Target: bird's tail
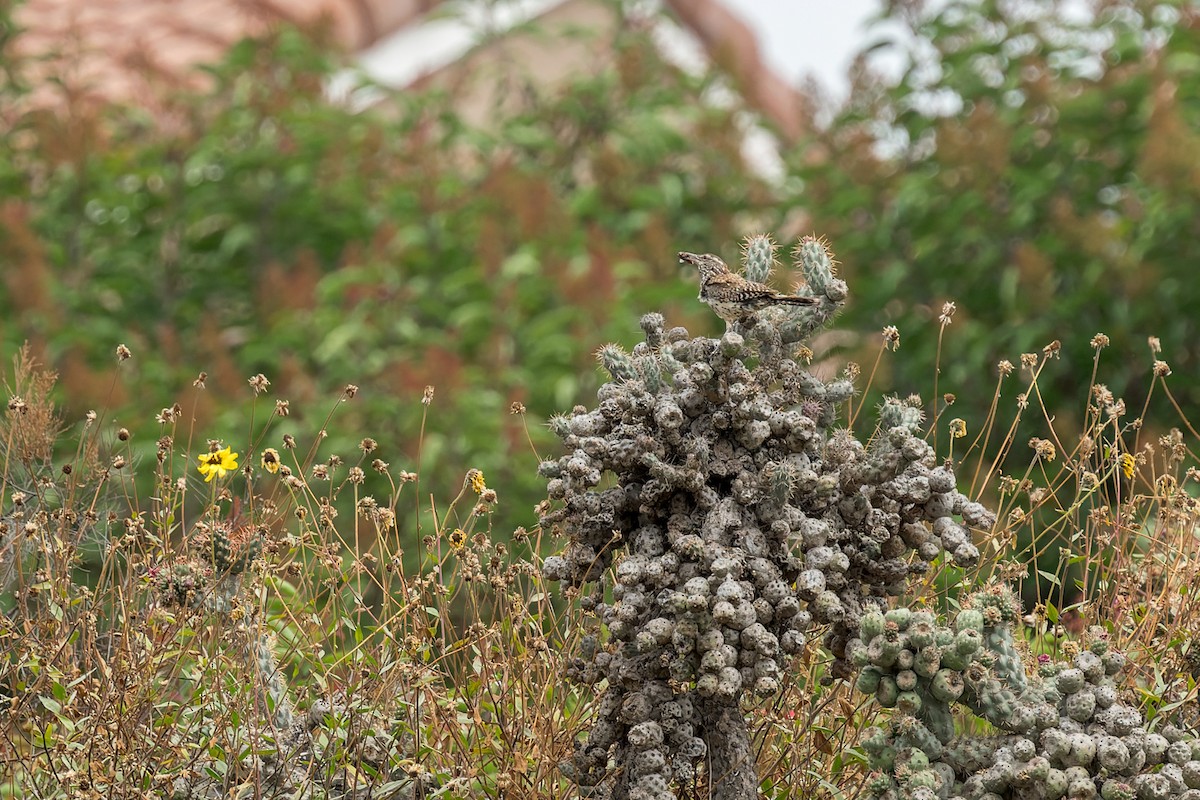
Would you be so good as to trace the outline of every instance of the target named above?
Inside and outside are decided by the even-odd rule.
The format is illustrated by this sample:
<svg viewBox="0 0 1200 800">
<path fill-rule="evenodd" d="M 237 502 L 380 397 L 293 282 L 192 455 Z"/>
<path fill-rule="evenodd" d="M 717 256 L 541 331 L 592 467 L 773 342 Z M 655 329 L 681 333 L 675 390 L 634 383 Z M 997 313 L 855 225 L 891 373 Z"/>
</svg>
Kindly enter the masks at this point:
<svg viewBox="0 0 1200 800">
<path fill-rule="evenodd" d="M 801 305 L 812 305 L 817 304 L 818 300 L 813 297 L 808 297 L 793 295 L 785 295 L 779 294 L 773 299 L 780 304 Z"/>
</svg>

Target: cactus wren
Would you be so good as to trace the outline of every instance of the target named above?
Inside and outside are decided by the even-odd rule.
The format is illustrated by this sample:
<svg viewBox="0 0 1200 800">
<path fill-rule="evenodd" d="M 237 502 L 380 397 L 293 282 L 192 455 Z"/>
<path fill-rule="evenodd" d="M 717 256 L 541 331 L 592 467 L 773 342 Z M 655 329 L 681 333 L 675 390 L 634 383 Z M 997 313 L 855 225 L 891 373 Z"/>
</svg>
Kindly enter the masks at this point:
<svg viewBox="0 0 1200 800">
<path fill-rule="evenodd" d="M 766 285 L 748 280 L 730 270 L 723 260 L 712 254 L 698 254 L 679 252 L 680 263 L 693 265 L 699 270 L 701 279 L 699 299 L 709 305 L 717 315 L 728 323 L 745 319 L 758 310 L 774 305 L 813 305 L 817 303 L 816 298 L 781 294 Z"/>
</svg>

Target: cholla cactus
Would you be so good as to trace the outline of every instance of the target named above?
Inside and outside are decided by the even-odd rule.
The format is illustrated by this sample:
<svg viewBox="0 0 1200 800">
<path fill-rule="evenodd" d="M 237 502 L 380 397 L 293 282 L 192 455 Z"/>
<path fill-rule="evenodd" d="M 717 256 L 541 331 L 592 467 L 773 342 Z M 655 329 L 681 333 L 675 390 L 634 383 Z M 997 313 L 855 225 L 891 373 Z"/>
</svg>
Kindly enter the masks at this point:
<svg viewBox="0 0 1200 800">
<path fill-rule="evenodd" d="M 896 712 L 889 729 L 877 729 L 862 741 L 877 774 L 869 785 L 874 800 L 1005 800 L 1057 800 L 1061 797 L 1114 800 L 1200 800 L 1200 740 L 1168 724 L 1161 733 L 1149 733 L 1138 709 L 1119 703 L 1116 680 L 1125 665 L 1124 656 L 1110 649 L 1101 631 L 1093 635 L 1091 646 L 1064 664 L 1042 657 L 1036 674 L 1030 677 L 1012 639 L 1019 606 L 1010 591 L 1000 586 L 974 595 L 949 627 L 939 624 L 932 613 L 902 609 L 862 615 L 859 635 L 847 648 L 861 669 L 856 686 Z M 1003 732 L 991 737 L 955 736 L 954 713 L 957 708 L 981 717 Z"/>
<path fill-rule="evenodd" d="M 946 549 L 957 564 L 970 565 L 979 557 L 968 532 L 951 514 L 984 529 L 994 524 L 992 515 L 956 491 L 954 477 L 919 434 L 912 409 L 886 407 L 891 423 L 868 447 L 835 426 L 836 407 L 855 392 L 845 378 L 823 382 L 790 357 L 789 347 L 830 321 L 846 291 L 823 244 L 812 239 L 798 248 L 809 287 L 824 287 L 816 306 L 767 310 L 717 340 L 690 336 L 684 328 L 665 330 L 663 316 L 649 313 L 640 322 L 646 338 L 629 353 L 606 347 L 600 357 L 614 379 L 599 390 L 596 410 L 580 407 L 551 423 L 564 442 L 566 454 L 539 467 L 557 507 L 541 521 L 569 538 L 565 551 L 544 561 L 545 577 L 584 589 L 582 605 L 607 627 L 609 642 L 588 636 L 570 674 L 585 685 L 608 679 L 591 731 L 566 769 L 580 784 L 605 791 L 610 757 L 618 767 L 611 797 L 647 800 L 675 798 L 673 785 L 693 779 L 699 759 L 705 755 L 712 798 L 754 798 L 757 783 L 748 734 L 739 704 L 746 692 L 768 697 L 780 689 L 786 657 L 801 652 L 815 623 L 826 626 L 826 643 L 834 653 L 833 675 L 849 677 L 846 644 L 859 631 L 859 619 L 903 591 L 908 577 Z"/>
</svg>

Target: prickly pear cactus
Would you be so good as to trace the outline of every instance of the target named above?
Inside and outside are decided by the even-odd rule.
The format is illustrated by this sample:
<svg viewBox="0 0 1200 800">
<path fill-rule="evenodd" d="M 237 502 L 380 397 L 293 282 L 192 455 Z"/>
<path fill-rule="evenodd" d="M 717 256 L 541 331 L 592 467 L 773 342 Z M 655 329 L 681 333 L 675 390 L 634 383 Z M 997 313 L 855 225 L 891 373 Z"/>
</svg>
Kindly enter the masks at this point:
<svg viewBox="0 0 1200 800">
<path fill-rule="evenodd" d="M 845 649 L 865 613 L 872 616 L 944 550 L 961 566 L 979 558 L 965 524 L 988 529 L 995 520 L 983 507 L 966 499 L 919 433 L 920 411 L 895 400 L 884 405 L 879 431 L 867 445 L 837 425 L 837 410 L 855 391 L 849 379 L 820 380 L 793 357 L 800 344 L 829 323 L 847 292 L 822 241 L 806 238 L 794 251 L 816 306 L 771 308 L 733 324 L 721 339 L 693 337 L 683 328 L 666 329 L 662 315 L 648 313 L 640 323 L 646 339 L 628 353 L 610 344 L 599 355 L 612 379 L 598 391 L 598 404 L 551 421 L 566 452 L 539 467 L 555 505 L 541 523 L 567 538 L 566 550 L 544 562 L 544 576 L 580 591 L 584 610 L 598 617 L 608 638 L 587 637 L 572 667 L 572 678 L 589 686 L 607 680 L 590 733 L 564 769 L 580 784 L 621 800 L 669 800 L 680 781 L 692 781 L 704 755 L 711 798 L 755 798 L 758 783 L 740 701 L 748 692 L 769 697 L 781 688 L 788 658 L 802 650 L 817 625 L 834 656 L 833 675 L 852 676 Z M 762 281 L 775 261 L 773 244 L 758 236 L 747 245 L 747 274 Z"/>
</svg>

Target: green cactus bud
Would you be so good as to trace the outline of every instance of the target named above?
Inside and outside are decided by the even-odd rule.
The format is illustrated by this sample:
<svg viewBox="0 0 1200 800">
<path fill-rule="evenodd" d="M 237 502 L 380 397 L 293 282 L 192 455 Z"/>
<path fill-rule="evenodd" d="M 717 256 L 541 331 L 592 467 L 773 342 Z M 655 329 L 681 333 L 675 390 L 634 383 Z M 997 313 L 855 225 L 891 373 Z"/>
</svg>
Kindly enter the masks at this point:
<svg viewBox="0 0 1200 800">
<path fill-rule="evenodd" d="M 622 382 L 633 380 L 639 376 L 630 356 L 619 346 L 615 344 L 607 344 L 600 348 L 597 354 L 597 358 L 603 367 L 615 381 Z"/>
<path fill-rule="evenodd" d="M 930 768 L 930 761 L 928 755 L 918 749 L 914 749 L 908 757 L 907 764 L 908 768 L 914 773 L 920 772 Z"/>
<path fill-rule="evenodd" d="M 934 698 L 944 703 L 950 703 L 956 701 L 963 693 L 965 686 L 961 672 L 944 668 L 937 671 L 930 683 L 930 692 Z"/>
<path fill-rule="evenodd" d="M 982 637 L 977 629 L 972 628 L 968 628 L 958 632 L 955 636 L 954 646 L 957 652 L 965 656 L 970 656 L 979 650 L 983 642 Z"/>
<path fill-rule="evenodd" d="M 941 667 L 941 651 L 938 647 L 931 645 L 922 648 L 919 652 L 912 668 L 915 673 L 923 678 L 932 678 Z"/>
<path fill-rule="evenodd" d="M 1045 780 L 1043 781 L 1044 800 L 1057 800 L 1067 794 L 1069 783 L 1064 772 L 1060 769 L 1052 768 L 1048 770 Z"/>
<path fill-rule="evenodd" d="M 919 407 L 914 407 L 903 402 L 896 397 L 885 398 L 878 411 L 879 423 L 881 431 L 889 431 L 895 428 L 901 428 L 913 433 L 919 432 L 923 422 L 923 413 Z"/>
<path fill-rule="evenodd" d="M 942 651 L 941 658 L 941 667 L 961 672 L 966 669 L 971 662 L 971 657 L 958 652 L 956 648 L 947 648 Z"/>
<path fill-rule="evenodd" d="M 859 674 L 856 683 L 857 690 L 865 694 L 872 694 L 876 692 L 878 688 L 882 674 L 879 669 L 872 666 L 867 666 Z"/>
<path fill-rule="evenodd" d="M 668 381 L 664 374 L 661 362 L 654 356 L 641 356 L 634 359 L 634 366 L 636 373 L 640 376 L 648 391 L 657 395 L 668 387 Z"/>
<path fill-rule="evenodd" d="M 876 700 L 883 708 L 894 708 L 901 693 L 894 678 L 888 675 L 883 675 L 880 679 L 879 684 L 876 690 Z"/>
<path fill-rule="evenodd" d="M 772 499 L 781 506 L 787 504 L 793 495 L 799 478 L 799 469 L 794 464 L 786 463 L 773 463 L 766 469 L 768 487 L 768 491 Z M 880 623 L 879 630 L 870 637 L 864 632 L 862 638 L 866 641 L 878 633 L 882 633 L 882 615 L 879 615 Z M 860 630 L 864 630 L 862 625 L 860 621 Z"/>
<path fill-rule="evenodd" d="M 792 251 L 798 268 L 802 271 L 811 290 L 818 295 L 824 295 L 834 279 L 834 263 L 832 255 L 824 239 L 813 236 L 804 236 Z"/>
<path fill-rule="evenodd" d="M 913 691 L 900 691 L 896 700 L 895 707 L 899 710 L 907 714 L 918 715 L 923 705 L 919 694 Z"/>
<path fill-rule="evenodd" d="M 1120 778 L 1113 778 L 1106 779 L 1101 787 L 1100 794 L 1103 800 L 1133 800 L 1137 795 L 1132 785 Z"/>
<path fill-rule="evenodd" d="M 955 631 L 960 632 L 967 630 L 982 631 L 984 627 L 984 620 L 983 615 L 978 609 L 961 609 L 957 615 L 954 623 Z"/>
<path fill-rule="evenodd" d="M 918 681 L 918 676 L 910 669 L 900 669 L 895 676 L 898 688 L 905 692 L 910 691 L 916 688 Z"/>
<path fill-rule="evenodd" d="M 743 247 L 743 253 L 744 275 L 748 280 L 760 283 L 767 283 L 776 263 L 776 245 L 769 236 L 759 234 L 746 237 Z"/>
<path fill-rule="evenodd" d="M 872 639 L 883 634 L 885 623 L 885 619 L 883 614 L 877 610 L 871 610 L 862 614 L 860 621 L 860 627 L 861 637 L 864 642 L 870 643 Z"/>
</svg>

